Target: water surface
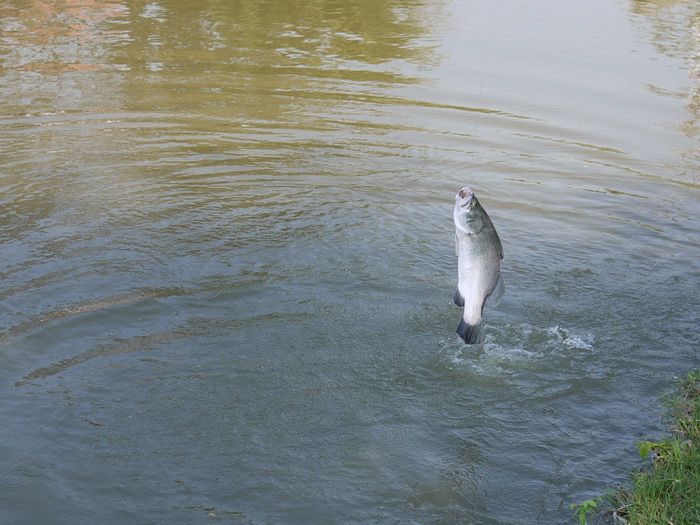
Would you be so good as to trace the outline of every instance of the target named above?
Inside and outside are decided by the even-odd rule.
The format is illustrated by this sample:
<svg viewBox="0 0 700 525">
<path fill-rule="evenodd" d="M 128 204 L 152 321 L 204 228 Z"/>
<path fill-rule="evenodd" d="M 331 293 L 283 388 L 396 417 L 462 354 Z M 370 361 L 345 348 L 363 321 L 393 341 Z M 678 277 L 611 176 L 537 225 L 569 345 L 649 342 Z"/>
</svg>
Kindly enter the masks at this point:
<svg viewBox="0 0 700 525">
<path fill-rule="evenodd" d="M 474 2 L 425 0 L 188 2 L 183 0 L 51 2 L 9 0 L 0 14 L 0 258 L 0 521 L 10 524 L 175 523 L 570 523 L 570 506 L 621 482 L 638 462 L 635 441 L 661 436 L 659 397 L 698 363 L 700 172 L 698 168 L 698 9 L 692 1 Z M 461 313 L 452 303 L 456 277 L 452 208 L 455 191 L 470 184 L 489 213 L 504 243 L 506 298 L 486 313 L 487 343 L 467 348 L 454 332 Z"/>
</svg>

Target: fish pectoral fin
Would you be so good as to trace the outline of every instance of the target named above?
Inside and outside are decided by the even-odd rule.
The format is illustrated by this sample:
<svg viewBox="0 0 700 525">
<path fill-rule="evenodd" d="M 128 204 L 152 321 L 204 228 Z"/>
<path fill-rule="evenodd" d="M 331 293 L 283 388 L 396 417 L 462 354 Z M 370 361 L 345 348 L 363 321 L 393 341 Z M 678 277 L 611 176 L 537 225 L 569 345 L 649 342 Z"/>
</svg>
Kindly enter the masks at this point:
<svg viewBox="0 0 700 525">
<path fill-rule="evenodd" d="M 500 273 L 495 287 L 491 294 L 487 297 L 486 304 L 489 306 L 494 306 L 498 305 L 505 293 L 505 284 Z"/>
<path fill-rule="evenodd" d="M 483 342 L 485 338 L 483 326 L 480 322 L 478 325 L 471 325 L 467 323 L 462 319 L 456 331 L 457 334 L 463 339 L 466 344 L 478 344 Z"/>
<path fill-rule="evenodd" d="M 454 300 L 455 304 L 459 307 L 463 307 L 465 303 L 464 297 L 460 294 L 459 289 L 455 292 Z"/>
</svg>

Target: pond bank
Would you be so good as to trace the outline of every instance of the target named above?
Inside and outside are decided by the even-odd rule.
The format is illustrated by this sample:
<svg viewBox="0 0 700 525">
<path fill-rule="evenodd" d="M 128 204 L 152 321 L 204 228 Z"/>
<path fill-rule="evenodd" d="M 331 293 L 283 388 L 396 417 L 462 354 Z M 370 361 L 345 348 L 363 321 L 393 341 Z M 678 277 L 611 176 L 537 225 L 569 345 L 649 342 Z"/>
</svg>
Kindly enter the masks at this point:
<svg viewBox="0 0 700 525">
<path fill-rule="evenodd" d="M 585 525 L 588 514 L 594 514 L 598 521 L 588 521 L 592 523 L 602 522 L 604 518 L 613 516 L 615 524 L 641 524 L 648 525 L 661 524 L 688 525 L 700 523 L 700 370 L 696 370 L 681 381 L 677 392 L 666 400 L 671 435 L 658 442 L 643 441 L 638 443 L 641 458 L 651 458 L 651 465 L 647 465 L 632 474 L 630 483 L 605 497 L 597 498 L 572 507 L 579 522 Z M 614 509 L 603 511 L 602 506 Z"/>
</svg>

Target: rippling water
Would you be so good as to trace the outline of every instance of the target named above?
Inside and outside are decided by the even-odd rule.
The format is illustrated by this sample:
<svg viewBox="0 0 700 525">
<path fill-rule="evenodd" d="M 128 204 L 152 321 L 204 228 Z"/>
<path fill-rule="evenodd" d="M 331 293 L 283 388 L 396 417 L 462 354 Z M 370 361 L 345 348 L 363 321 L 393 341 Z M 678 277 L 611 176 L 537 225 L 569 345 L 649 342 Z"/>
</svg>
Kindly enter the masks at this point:
<svg viewBox="0 0 700 525">
<path fill-rule="evenodd" d="M 183 0 L 51 2 L 9 0 L 0 13 L 0 239 L 2 243 L 0 279 L 0 521 L 7 524 L 184 523 L 569 523 L 570 506 L 621 482 L 637 463 L 635 441 L 660 436 L 658 398 L 698 363 L 700 169 L 698 165 L 698 8 L 691 0 L 562 2 L 358 1 L 187 2 Z M 454 332 L 461 313 L 451 302 L 456 281 L 452 211 L 454 193 L 465 184 L 473 187 L 497 227 L 505 249 L 506 299 L 486 312 L 486 344 L 466 348 Z"/>
</svg>

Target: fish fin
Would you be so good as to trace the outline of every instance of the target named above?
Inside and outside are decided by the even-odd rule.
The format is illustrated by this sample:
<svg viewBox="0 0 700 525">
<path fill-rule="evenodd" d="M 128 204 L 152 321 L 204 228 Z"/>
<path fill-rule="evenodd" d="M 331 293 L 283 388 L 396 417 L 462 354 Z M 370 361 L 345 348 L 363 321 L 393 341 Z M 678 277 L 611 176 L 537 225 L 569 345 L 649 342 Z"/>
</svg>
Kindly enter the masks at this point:
<svg viewBox="0 0 700 525">
<path fill-rule="evenodd" d="M 485 337 L 482 323 L 475 325 L 470 325 L 462 319 L 457 329 L 456 333 L 463 339 L 466 344 L 475 344 L 482 343 Z"/>
<path fill-rule="evenodd" d="M 492 293 L 487 297 L 486 303 L 490 306 L 494 306 L 498 305 L 505 293 L 505 287 L 504 282 L 500 273 L 495 287 Z"/>
<path fill-rule="evenodd" d="M 454 300 L 455 304 L 459 307 L 463 307 L 465 303 L 464 297 L 460 294 L 459 289 L 455 292 Z"/>
</svg>

